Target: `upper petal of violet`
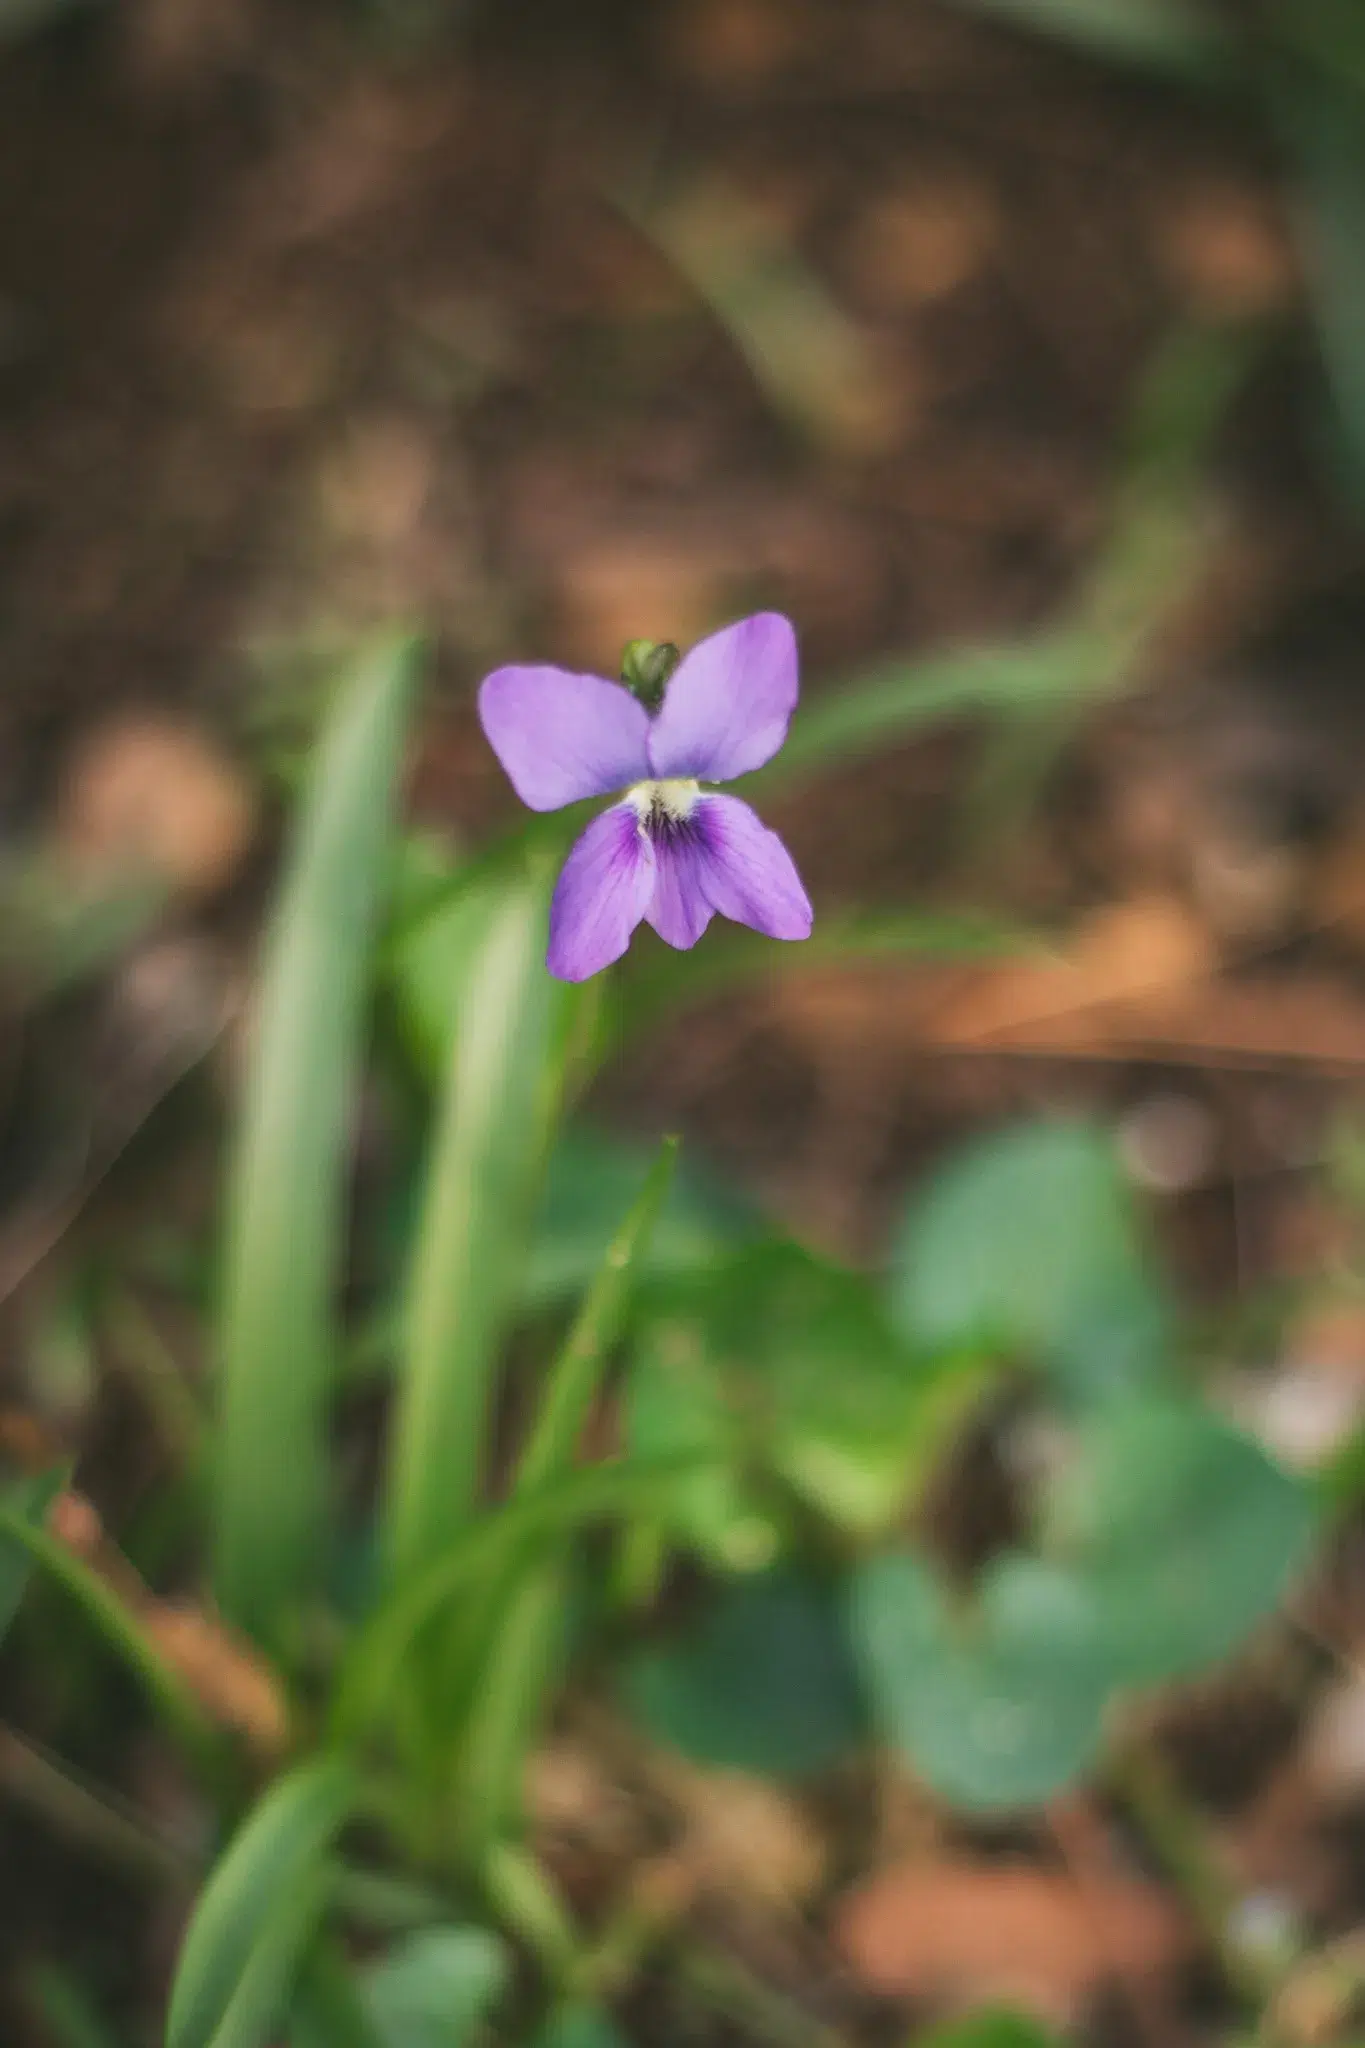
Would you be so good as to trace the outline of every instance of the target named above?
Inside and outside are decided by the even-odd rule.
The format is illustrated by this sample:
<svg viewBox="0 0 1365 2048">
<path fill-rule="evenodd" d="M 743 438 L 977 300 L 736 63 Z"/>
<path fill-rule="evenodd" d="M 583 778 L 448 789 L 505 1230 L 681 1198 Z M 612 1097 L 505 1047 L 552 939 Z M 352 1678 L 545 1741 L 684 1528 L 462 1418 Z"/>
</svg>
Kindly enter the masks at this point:
<svg viewBox="0 0 1365 2048">
<path fill-rule="evenodd" d="M 701 641 L 679 662 L 648 735 L 651 772 L 657 778 L 693 778 L 710 781 L 728 780 L 763 766 L 782 746 L 798 694 L 798 666 L 795 633 L 787 618 L 772 612 L 756 614 Z"/>
<path fill-rule="evenodd" d="M 764 825 L 751 807 L 734 797 L 708 795 L 697 800 L 690 823 L 705 855 L 703 886 L 712 905 L 722 915 L 778 940 L 803 940 L 810 936 L 814 914 L 794 863 L 779 836 Z"/>
<path fill-rule="evenodd" d="M 484 731 L 522 802 L 536 811 L 551 811 L 582 799 L 615 792 L 648 776 L 648 717 L 642 705 L 623 687 L 599 677 L 545 666 L 508 666 L 491 673 L 479 688 L 478 707 Z"/>
<path fill-rule="evenodd" d="M 621 804 L 611 807 L 588 826 L 569 853 L 552 898 L 547 966 L 558 978 L 576 983 L 588 978 L 623 955 L 650 902 L 655 882 L 655 850 L 640 828 L 639 817 L 633 805 Z"/>
</svg>

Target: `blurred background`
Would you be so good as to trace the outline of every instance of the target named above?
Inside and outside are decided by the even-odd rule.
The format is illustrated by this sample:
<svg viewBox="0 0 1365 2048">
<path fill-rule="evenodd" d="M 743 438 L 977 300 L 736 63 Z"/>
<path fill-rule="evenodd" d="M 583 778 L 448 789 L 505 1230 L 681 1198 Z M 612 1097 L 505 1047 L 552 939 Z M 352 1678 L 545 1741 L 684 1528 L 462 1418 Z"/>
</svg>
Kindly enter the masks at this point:
<svg viewBox="0 0 1365 2048">
<path fill-rule="evenodd" d="M 1270 1462 L 1156 1515 L 1172 1584 L 1191 1572 L 1257 1627 L 1145 1665 L 1124 1769 L 1097 1766 L 1087 1733 L 1024 1815 L 928 1744 L 921 1776 L 846 1765 L 774 1784 L 735 1735 L 648 1753 L 583 1707 L 535 1761 L 531 1820 L 570 1894 L 641 1893 L 682 1933 L 683 1966 L 623 1980 L 616 2018 L 638 2044 L 971 2042 L 1351 2042 L 1365 1977 L 1365 1584 L 1356 1501 L 1365 1489 L 1365 797 L 1365 11 L 1342 0 L 0 0 L 0 1446 L 16 1484 L 67 1460 L 54 1529 L 148 1625 L 218 1718 L 270 1752 L 279 1707 L 265 1666 L 221 1632 L 202 1597 L 191 1509 L 221 1199 L 264 903 L 335 670 L 377 625 L 411 624 L 429 650 L 406 772 L 402 888 L 413 893 L 518 827 L 517 806 L 472 714 L 477 680 L 504 660 L 545 659 L 614 676 L 631 637 L 683 643 L 760 606 L 785 610 L 801 636 L 804 710 L 758 802 L 793 850 L 818 911 L 810 948 L 753 949 L 716 930 L 682 963 L 642 933 L 585 1113 L 593 1144 L 553 1195 L 535 1285 L 555 1300 L 558 1247 L 629 1199 L 632 1148 L 679 1129 L 698 1189 L 667 1242 L 677 1265 L 711 1258 L 728 1208 L 744 1209 L 841 1273 L 885 1277 L 902 1337 L 989 1359 L 1060 1358 L 1056 1414 L 1007 1374 L 961 1410 L 914 1513 L 943 1569 L 967 1578 L 1022 1541 L 1025 1499 L 1076 1393 L 1157 1347 Z M 0 2036 L 22 2048 L 128 2048 L 155 2041 L 202 1821 L 135 1695 L 53 1595 L 36 1594 L 0 1654 Z M 383 1408 L 375 1376 L 456 929 L 396 945 L 373 1073 L 354 1105 L 353 1386 L 336 1458 L 363 1495 Z M 701 1508 L 679 1600 L 702 1572 L 742 1586 L 791 1547 L 748 1503 Z M 896 1535 L 904 1503 L 866 1443 L 804 1486 L 853 1542 Z M 1314 1503 L 1313 1569 L 1287 1592 L 1299 1527 L 1266 1473 Z M 748 1359 L 772 1330 L 741 1278 L 730 1351 Z M 1072 1343 L 1094 1269 L 1119 1285 Z M 845 1334 L 801 1370 L 839 1376 Z M 728 1687 L 724 1631 L 710 1644 L 712 1693 Z"/>
</svg>

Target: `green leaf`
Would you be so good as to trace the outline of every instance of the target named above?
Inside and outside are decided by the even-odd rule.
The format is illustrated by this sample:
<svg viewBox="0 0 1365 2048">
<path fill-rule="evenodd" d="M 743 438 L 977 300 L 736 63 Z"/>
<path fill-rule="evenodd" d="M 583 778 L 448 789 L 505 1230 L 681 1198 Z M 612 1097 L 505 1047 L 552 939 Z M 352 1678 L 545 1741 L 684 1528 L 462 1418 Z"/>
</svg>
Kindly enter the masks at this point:
<svg viewBox="0 0 1365 2048">
<path fill-rule="evenodd" d="M 351 1963 L 333 1942 L 322 1936 L 314 1941 L 303 1962 L 291 2000 L 287 2040 L 290 2048 L 386 2048 L 376 2026 L 362 1986 Z"/>
<path fill-rule="evenodd" d="M 484 1513 L 411 1581 L 395 1589 L 349 1648 L 333 1693 L 332 1728 L 341 1741 L 358 1740 L 387 1712 L 405 1662 L 432 1621 L 499 1570 L 530 1543 L 568 1535 L 587 1522 L 618 1516 L 632 1517 L 668 1506 L 672 1489 L 692 1475 L 696 1460 L 682 1455 L 650 1462 L 617 1461 L 573 1473 L 536 1493 Z"/>
<path fill-rule="evenodd" d="M 859 1696 L 838 1602 L 824 1590 L 784 1570 L 722 1587 L 699 1619 L 678 1643 L 639 1651 L 625 1667 L 623 1684 L 630 1706 L 653 1735 L 705 1763 L 778 1776 L 806 1776 L 840 1759 L 865 1733 Z"/>
<path fill-rule="evenodd" d="M 704 1316 L 681 1310 L 652 1317 L 642 1334 L 625 1392 L 626 1437 L 633 1455 L 648 1460 L 672 1453 L 692 1456 L 696 1473 L 679 1485 L 657 1513 L 668 1516 L 668 1535 L 693 1547 L 709 1562 L 725 1571 L 751 1571 L 769 1565 L 782 1549 L 784 1526 L 754 1483 L 750 1427 L 727 1387 L 724 1373 L 709 1347 Z"/>
<path fill-rule="evenodd" d="M 511 1963 L 504 1945 L 491 1932 L 475 1927 L 442 1927 L 423 1930 L 394 1947 L 365 1974 L 365 1994 L 383 2048 L 465 2048 L 508 1986 Z"/>
<path fill-rule="evenodd" d="M 220 1346 L 222 1366 L 215 1514 L 215 1578 L 220 1603 L 232 1622 L 277 1645 L 318 1579 L 325 1548 L 328 1398 L 338 1350 L 334 1300 L 340 1271 L 349 1131 L 361 1056 L 368 955 L 416 659 L 413 642 L 388 638 L 359 661 L 324 736 L 298 823 L 268 938 L 240 1139 L 231 1181 Z"/>
<path fill-rule="evenodd" d="M 532 2048 L 626 2048 L 625 2039 L 610 2014 L 598 2006 L 576 2001 L 560 2008 L 549 2017 L 533 2038 Z"/>
<path fill-rule="evenodd" d="M 1276 1606 L 1308 1555 L 1317 1527 L 1312 1489 L 1273 1463 L 1259 1446 L 1191 1400 L 1143 1398 L 1090 1416 L 1081 1428 L 1074 1455 L 1055 1481 L 1047 1503 L 1046 1531 L 1049 1548 L 1068 1562 L 1103 1616 L 1114 1670 L 1129 1682 L 1149 1682 L 1194 1672 L 1229 1654 Z"/>
<path fill-rule="evenodd" d="M 570 1466 L 591 1402 L 600 1385 L 624 1321 L 629 1293 L 672 1181 L 677 1161 L 678 1139 L 666 1138 L 650 1171 L 607 1250 L 590 1289 L 548 1377 L 544 1394 L 517 1465 L 516 1492 L 524 1496 Z"/>
<path fill-rule="evenodd" d="M 985 2007 L 914 2036 L 914 2048 L 1057 2048 L 1056 2039 L 1034 2016 L 1006 2007 Z"/>
<path fill-rule="evenodd" d="M 181 1950 L 170 1998 L 165 2048 L 264 2048 L 285 2004 L 301 1956 L 321 1914 L 327 1890 L 329 1851 L 353 1808 L 357 1788 L 348 1764 L 324 1757 L 295 1769 L 272 1786 L 239 1830 L 211 1874 L 196 1907 Z"/>
<path fill-rule="evenodd" d="M 1365 505 L 1365 228 L 1365 144 L 1357 96 L 1321 80 L 1314 89 L 1303 83 L 1297 92 L 1280 90 L 1278 101 L 1281 122 L 1294 162 L 1302 248 L 1324 366 L 1334 403 L 1339 479 L 1358 510 Z"/>
<path fill-rule="evenodd" d="M 43 1529 L 49 1509 L 66 1482 L 65 1467 L 55 1467 L 45 1473 L 24 1476 L 11 1481 L 1 1494 L 5 1507 L 36 1529 Z M 8 1632 L 20 1605 L 32 1572 L 33 1560 L 31 1552 L 20 1543 L 0 1540 L 0 1639 Z"/>
<path fill-rule="evenodd" d="M 410 1050 L 421 1073 L 438 1082 L 447 1070 L 459 1006 L 453 998 L 472 968 L 496 911 L 503 884 L 500 875 L 479 868 L 462 881 L 459 874 L 426 915 L 406 921 L 389 949 L 388 970 L 395 994 L 399 1018 Z"/>
<path fill-rule="evenodd" d="M 619 1038 L 633 1043 L 657 1024 L 670 1025 L 681 1011 L 738 986 L 830 968 L 832 964 L 865 964 L 883 960 L 949 960 L 995 958 L 1040 950 L 1039 936 L 1001 918 L 966 910 L 842 914 L 823 911 L 808 941 L 780 947 L 761 935 L 718 920 L 701 952 L 683 955 L 666 948 L 640 948 L 623 962 L 615 993 L 614 1027 Z"/>
<path fill-rule="evenodd" d="M 1092 640 L 1064 629 L 1007 646 L 958 649 L 913 660 L 893 660 L 826 690 L 804 706 L 779 757 L 754 780 L 754 788 L 767 791 L 793 779 L 865 756 L 877 747 L 950 719 L 1006 712 L 1053 711 L 1057 706 L 1104 693 L 1109 683 Z"/>
<path fill-rule="evenodd" d="M 0 1502 L 0 1539 L 31 1557 L 68 1594 L 104 1642 L 131 1670 L 170 1729 L 207 1778 L 215 1777 L 220 1753 L 217 1734 L 181 1678 L 110 1586 L 63 1544 L 9 1503 Z"/>
<path fill-rule="evenodd" d="M 91 0 L 0 0 L 0 54 L 8 43 L 17 42 L 31 34 L 36 34 L 72 11 L 83 11 Z"/>
<path fill-rule="evenodd" d="M 852 1590 L 853 1641 L 879 1723 L 912 1765 L 940 1795 L 968 1810 L 1009 1810 L 1037 1805 L 1084 1773 L 1098 1753 L 1111 1676 L 1101 1618 L 1082 1587 L 1065 1571 L 1022 1555 L 1005 1555 L 984 1572 L 971 1609 L 956 1612 L 927 1566 L 907 1553 L 876 1556 L 858 1568 Z"/>
<path fill-rule="evenodd" d="M 522 1281 L 521 1304 L 525 1311 L 554 1306 L 582 1291 L 595 1276 L 620 1220 L 648 1169 L 649 1153 L 577 1123 L 567 1130 L 552 1154 Z M 757 1225 L 752 1212 L 737 1195 L 717 1185 L 684 1161 L 669 1187 L 636 1272 L 636 1283 L 706 1270 L 737 1241 L 752 1236 Z"/>
<path fill-rule="evenodd" d="M 748 192 L 712 171 L 661 193 L 656 181 L 647 206 L 626 204 L 636 227 L 653 241 L 711 309 L 772 409 L 806 437 L 839 451 L 883 446 L 890 424 L 887 410 L 896 404 L 885 364 L 861 324 L 850 318 L 767 208 L 755 207 Z"/>
<path fill-rule="evenodd" d="M 36 1962 L 25 1968 L 23 1982 L 25 2002 L 36 2008 L 44 2028 L 43 2038 L 55 2048 L 118 2048 L 118 2037 L 106 2025 L 86 1990 L 66 1969 L 47 1962 Z"/>
<path fill-rule="evenodd" d="M 472 1861 L 480 1867 L 496 1839 L 514 1826 L 519 1814 L 526 1755 L 546 1709 L 548 1692 L 562 1661 L 568 1582 L 563 1554 L 513 1560 L 505 1579 L 489 1583 L 484 1602 L 491 1620 L 477 1624 L 471 1718 L 461 1744 L 457 1804 Z M 676 1169 L 677 1139 L 667 1139 L 610 1246 L 550 1373 L 517 1463 L 513 1497 L 525 1500 L 571 1468 L 590 1408 L 604 1377 L 625 1316 L 628 1295 Z"/>
<path fill-rule="evenodd" d="M 391 1572 L 400 1579 L 424 1568 L 465 1525 L 474 1508 L 487 1447 L 487 1415 L 494 1375 L 515 1304 L 520 1257 L 558 1085 L 553 1060 L 556 1030 L 575 993 L 552 981 L 544 966 L 548 876 L 538 862 L 520 879 L 507 880 L 472 964 L 451 991 L 459 1016 L 427 1179 L 410 1282 L 407 1327 L 387 1475 L 386 1546 Z"/>
<path fill-rule="evenodd" d="M 759 1533 L 753 1518 L 753 1491 L 734 1482 L 745 1472 L 774 1479 L 843 1528 L 860 1535 L 873 1535 L 893 1522 L 980 1385 L 980 1363 L 969 1356 L 928 1358 L 895 1330 L 866 1277 L 813 1256 L 795 1245 L 771 1242 L 743 1249 L 694 1285 L 659 1291 L 640 1338 L 629 1393 L 629 1436 L 637 1448 L 661 1449 L 670 1437 L 715 1452 L 719 1466 L 702 1475 L 689 1534 L 721 1562 L 737 1534 L 736 1565 L 755 1562 L 744 1549 Z M 726 1527 L 733 1509 L 740 1516 L 736 1532 Z"/>
<path fill-rule="evenodd" d="M 1144 1250 L 1114 1149 L 1104 1133 L 1083 1122 L 1040 1119 L 986 1135 L 960 1150 L 912 1203 L 894 1248 L 890 1298 L 893 1312 L 907 1335 L 924 1345 L 943 1349 L 970 1348 L 1028 1356 L 1053 1372 L 1066 1390 L 1081 1401 L 1103 1399 L 1162 1372 L 1169 1340 L 1168 1309 Z"/>
<path fill-rule="evenodd" d="M 1206 14 L 1185 0 L 958 0 L 959 5 L 1063 42 L 1102 59 L 1198 77 L 1212 75 L 1233 56 L 1231 45 Z"/>
</svg>

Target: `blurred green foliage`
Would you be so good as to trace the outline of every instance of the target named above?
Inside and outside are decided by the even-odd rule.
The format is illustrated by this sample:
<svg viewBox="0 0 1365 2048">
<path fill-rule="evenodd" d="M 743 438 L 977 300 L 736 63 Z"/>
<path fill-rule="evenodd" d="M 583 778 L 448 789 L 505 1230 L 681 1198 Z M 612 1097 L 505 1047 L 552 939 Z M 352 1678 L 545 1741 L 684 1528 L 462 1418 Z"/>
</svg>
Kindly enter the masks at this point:
<svg viewBox="0 0 1365 2048">
<path fill-rule="evenodd" d="M 1307 286 L 1331 410 L 1323 440 L 1324 465 L 1357 515 L 1365 510 L 1365 16 L 1352 0 L 1270 0 L 1249 9 L 1222 8 L 1210 0 L 954 0 L 966 11 L 989 15 L 1104 60 L 1140 65 L 1160 77 L 1242 109 L 1278 153 Z"/>
</svg>

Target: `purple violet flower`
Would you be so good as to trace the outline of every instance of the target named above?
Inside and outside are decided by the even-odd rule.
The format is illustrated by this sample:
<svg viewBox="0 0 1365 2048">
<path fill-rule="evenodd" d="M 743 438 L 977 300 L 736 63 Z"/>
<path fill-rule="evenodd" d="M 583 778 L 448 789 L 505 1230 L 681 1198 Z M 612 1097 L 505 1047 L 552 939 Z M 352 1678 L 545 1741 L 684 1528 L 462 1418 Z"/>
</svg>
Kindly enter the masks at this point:
<svg viewBox="0 0 1365 2048">
<path fill-rule="evenodd" d="M 812 931 L 812 909 L 793 862 L 779 838 L 738 798 L 702 792 L 701 782 L 727 781 L 765 765 L 783 745 L 798 692 L 797 641 L 787 618 L 762 612 L 718 632 L 696 645 L 677 666 L 654 716 L 621 684 L 548 666 L 508 666 L 489 674 L 479 690 L 479 712 L 485 734 L 524 804 L 540 812 L 621 790 L 623 798 L 589 825 L 568 855 L 552 901 L 547 967 L 566 981 L 583 981 L 620 957 L 642 919 L 675 949 L 693 947 L 716 912 L 776 939 L 800 940 Z"/>
</svg>

